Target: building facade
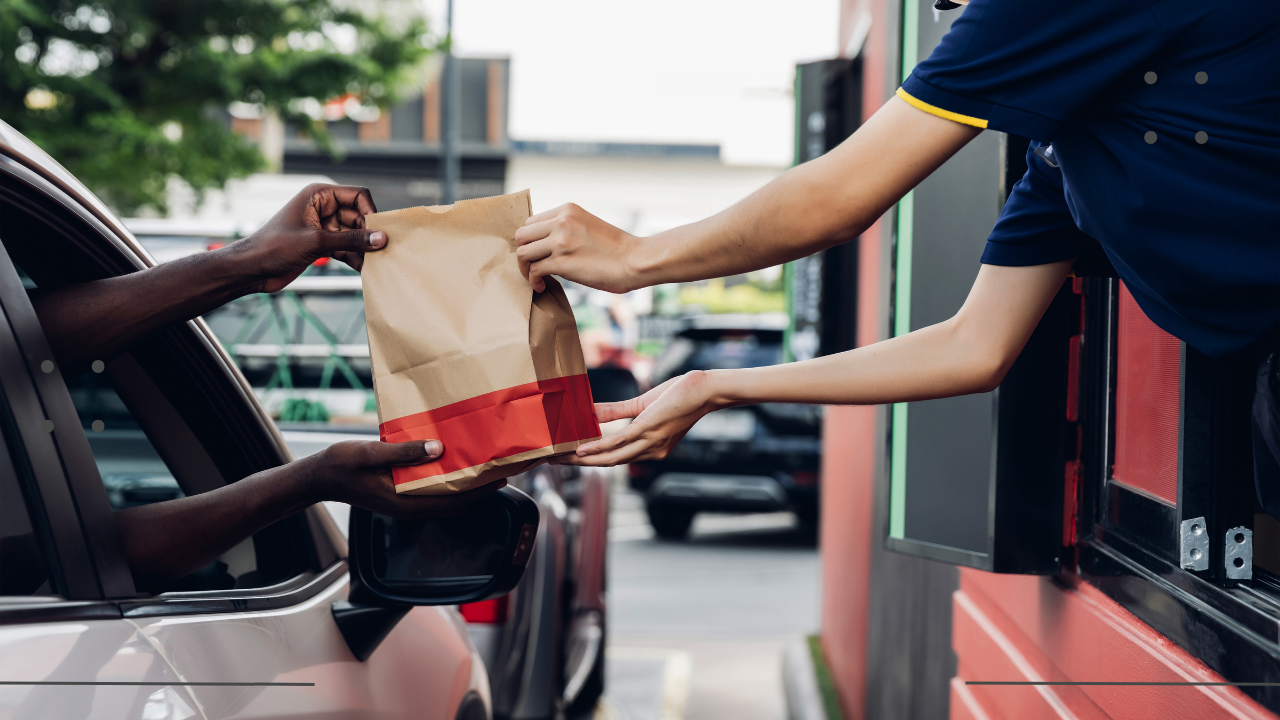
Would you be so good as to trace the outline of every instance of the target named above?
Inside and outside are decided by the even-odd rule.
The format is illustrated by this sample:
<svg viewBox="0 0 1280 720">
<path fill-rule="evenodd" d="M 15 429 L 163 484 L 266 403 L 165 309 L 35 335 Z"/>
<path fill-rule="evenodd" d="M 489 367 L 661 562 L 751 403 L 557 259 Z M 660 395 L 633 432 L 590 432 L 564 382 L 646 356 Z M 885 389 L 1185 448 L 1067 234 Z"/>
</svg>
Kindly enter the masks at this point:
<svg viewBox="0 0 1280 720">
<path fill-rule="evenodd" d="M 1248 426 L 1241 431 L 1241 368 L 1209 361 L 1155 328 L 1128 301 L 1122 282 L 1104 275 L 1069 281 L 1039 332 L 1046 337 L 1027 376 L 1054 378 L 1038 416 L 1060 438 L 1034 453 L 1013 453 L 1007 419 L 1031 411 L 1008 404 L 1032 391 L 1011 389 L 954 403 L 905 407 L 830 407 L 825 418 L 822 525 L 823 597 L 821 644 L 846 718 L 1274 717 L 1280 706 L 1280 686 L 1171 685 L 1167 683 L 1280 683 L 1280 538 L 1275 520 L 1257 512 L 1242 488 Z M 1017 165 L 1026 141 L 988 131 L 934 175 L 946 183 L 949 172 L 967 179 L 966 214 L 948 214 L 947 198 L 927 182 L 856 240 L 856 345 L 870 344 L 954 313 L 976 274 L 984 235 L 1023 168 Z M 927 56 L 952 20 L 925 0 L 844 0 L 839 23 L 844 55 L 861 61 L 861 107 L 864 120 L 889 99 L 914 63 Z M 1185 562 L 1183 530 L 1199 520 L 1209 527 L 1215 564 L 1202 570 Z M 948 253 L 954 279 L 925 296 L 905 273 L 929 273 L 930 253 Z M 1008 520 L 1020 508 L 1047 518 L 1037 534 Z M 1251 578 L 1225 565 L 1247 547 L 1252 556 Z M 974 685 L 981 682 L 1052 683 L 1133 682 L 1147 685 Z M 929 441 L 940 428 L 967 438 L 955 447 Z M 1034 504 L 1018 508 L 1018 493 L 1029 486 L 1043 493 Z M 959 237 L 948 247 L 937 241 L 944 229 Z M 1026 474 L 1003 479 L 1011 466 Z"/>
</svg>

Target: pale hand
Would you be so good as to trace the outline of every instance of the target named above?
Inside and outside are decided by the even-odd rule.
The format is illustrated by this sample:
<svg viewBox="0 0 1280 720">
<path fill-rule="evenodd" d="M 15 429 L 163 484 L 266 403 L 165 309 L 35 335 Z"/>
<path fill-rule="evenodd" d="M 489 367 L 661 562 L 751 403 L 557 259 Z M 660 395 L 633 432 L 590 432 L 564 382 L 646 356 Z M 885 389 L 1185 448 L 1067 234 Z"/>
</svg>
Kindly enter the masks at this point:
<svg viewBox="0 0 1280 720">
<path fill-rule="evenodd" d="M 670 379 L 637 398 L 617 403 L 602 403 L 595 406 L 597 418 L 602 423 L 624 418 L 636 418 L 633 422 L 619 432 L 579 447 L 575 454 L 557 457 L 551 462 L 558 464 L 589 466 L 612 466 L 640 460 L 657 460 L 665 458 L 696 422 L 708 413 L 721 407 L 712 392 L 709 374 L 703 371 L 693 371 L 682 376 Z"/>
<path fill-rule="evenodd" d="M 567 204 L 528 219 L 515 235 L 518 246 L 516 254 L 522 271 L 536 292 L 545 290 L 544 277 L 554 275 L 601 290 L 618 293 L 626 292 L 638 286 L 629 265 L 629 256 L 639 239 L 603 221 L 574 204 Z"/>
</svg>

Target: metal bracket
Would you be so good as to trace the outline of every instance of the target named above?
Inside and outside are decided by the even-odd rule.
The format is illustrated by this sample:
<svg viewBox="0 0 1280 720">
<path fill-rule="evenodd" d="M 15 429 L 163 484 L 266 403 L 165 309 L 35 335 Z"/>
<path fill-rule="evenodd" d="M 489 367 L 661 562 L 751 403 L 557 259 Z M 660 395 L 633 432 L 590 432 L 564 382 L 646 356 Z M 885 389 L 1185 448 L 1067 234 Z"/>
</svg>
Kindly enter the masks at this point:
<svg viewBox="0 0 1280 720">
<path fill-rule="evenodd" d="M 1225 569 L 1227 578 L 1237 580 L 1247 580 L 1252 578 L 1253 552 L 1253 531 L 1243 526 L 1227 530 L 1225 541 Z"/>
<path fill-rule="evenodd" d="M 1209 569 L 1209 539 L 1206 522 L 1204 516 L 1182 521 L 1180 528 L 1180 565 L 1182 569 L 1189 570 L 1204 571 Z"/>
</svg>

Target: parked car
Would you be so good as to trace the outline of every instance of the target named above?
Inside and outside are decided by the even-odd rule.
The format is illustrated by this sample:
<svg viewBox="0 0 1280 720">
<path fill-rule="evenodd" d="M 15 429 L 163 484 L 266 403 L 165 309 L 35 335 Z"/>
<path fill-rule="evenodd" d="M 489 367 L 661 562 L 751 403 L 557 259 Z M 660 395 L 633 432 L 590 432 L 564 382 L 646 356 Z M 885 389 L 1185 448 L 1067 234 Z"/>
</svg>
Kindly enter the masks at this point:
<svg viewBox="0 0 1280 720">
<path fill-rule="evenodd" d="M 458 522 L 430 521 L 401 526 L 355 511 L 365 530 L 348 541 L 329 513 L 317 505 L 265 528 L 195 573 L 154 594 L 138 593 L 115 531 L 113 509 L 208 491 L 292 459 L 285 441 L 207 325 L 200 319 L 169 328 L 106 363 L 103 373 L 63 379 L 23 287 L 54 286 L 132 273 L 154 263 L 140 244 L 90 192 L 25 138 L 0 121 L 0 481 L 0 681 L 0 714 L 16 718 L 295 718 L 371 716 L 479 720 L 492 716 L 486 667 L 456 608 L 410 606 L 483 597 L 516 583 L 537 524 L 531 501 L 514 489 L 494 494 L 500 552 L 476 545 L 501 564 L 469 585 L 427 569 L 418 581 L 405 581 L 358 559 L 366 555 L 420 562 L 385 539 L 417 532 L 451 533 Z M 19 586 L 19 564 L 36 569 L 37 588 Z"/>
<path fill-rule="evenodd" d="M 698 511 L 769 512 L 791 509 L 806 527 L 816 526 L 819 504 L 822 406 L 793 404 L 761 404 L 712 412 L 699 420 L 663 460 L 631 463 L 628 470 L 631 487 L 645 495 L 647 515 L 658 538 L 684 539 Z M 653 386 L 692 370 L 757 367 L 780 363 L 783 359 L 783 329 L 762 319 L 744 315 L 691 317 L 655 362 Z"/>
</svg>

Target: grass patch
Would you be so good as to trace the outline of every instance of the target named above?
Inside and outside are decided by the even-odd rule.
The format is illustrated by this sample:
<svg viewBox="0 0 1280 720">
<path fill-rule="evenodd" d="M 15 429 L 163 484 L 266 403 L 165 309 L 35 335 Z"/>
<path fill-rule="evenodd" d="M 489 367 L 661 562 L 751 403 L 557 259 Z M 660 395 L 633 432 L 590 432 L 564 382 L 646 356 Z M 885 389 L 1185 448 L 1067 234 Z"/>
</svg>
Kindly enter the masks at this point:
<svg viewBox="0 0 1280 720">
<path fill-rule="evenodd" d="M 840 707 L 834 683 L 823 654 L 819 637 L 815 635 L 806 637 L 818 686 L 827 720 L 843 720 L 844 717 Z"/>
</svg>

